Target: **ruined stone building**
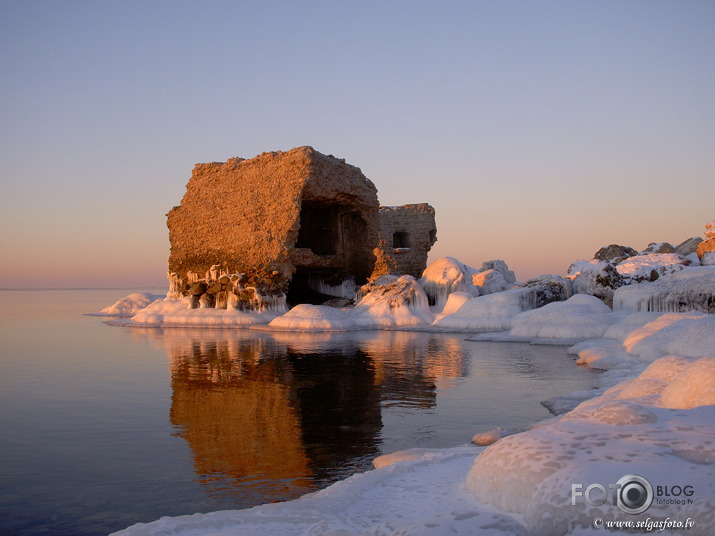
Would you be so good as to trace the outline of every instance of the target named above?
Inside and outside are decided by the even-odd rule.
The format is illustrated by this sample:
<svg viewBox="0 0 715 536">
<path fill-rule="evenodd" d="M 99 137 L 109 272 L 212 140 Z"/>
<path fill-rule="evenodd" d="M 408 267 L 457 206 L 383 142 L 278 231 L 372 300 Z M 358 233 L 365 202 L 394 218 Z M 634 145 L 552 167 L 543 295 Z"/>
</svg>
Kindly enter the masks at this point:
<svg viewBox="0 0 715 536">
<path fill-rule="evenodd" d="M 326 156 L 309 147 L 300 147 L 289 151 L 264 153 L 252 159 L 233 158 L 227 161 L 196 165 L 180 205 L 173 208 L 167 215 L 171 250 L 169 260 L 170 293 L 174 296 L 192 296 L 195 304 L 211 307 L 235 306 L 242 308 L 284 307 L 287 303 L 319 303 L 331 296 L 353 298 L 359 286 L 384 274 L 403 273 L 419 276 L 426 266 L 427 254 L 436 240 L 434 209 L 426 203 L 397 207 L 379 207 L 376 188 L 360 169 L 332 156 Z"/>
</svg>

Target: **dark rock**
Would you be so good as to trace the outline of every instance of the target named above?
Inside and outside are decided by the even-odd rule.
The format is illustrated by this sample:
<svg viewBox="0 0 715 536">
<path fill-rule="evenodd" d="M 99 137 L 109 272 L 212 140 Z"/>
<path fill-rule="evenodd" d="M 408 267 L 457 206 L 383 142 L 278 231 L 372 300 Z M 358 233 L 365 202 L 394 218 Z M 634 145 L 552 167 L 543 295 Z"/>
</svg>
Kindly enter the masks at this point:
<svg viewBox="0 0 715 536">
<path fill-rule="evenodd" d="M 594 254 L 594 258 L 599 260 L 608 262 L 613 264 L 617 264 L 630 257 L 635 256 L 639 253 L 631 247 L 612 244 L 611 245 L 603 247 Z"/>
<path fill-rule="evenodd" d="M 666 242 L 662 242 L 660 243 L 650 243 L 647 248 L 640 253 L 640 255 L 654 254 L 665 253 L 675 253 L 675 248 L 670 244 Z"/>
<path fill-rule="evenodd" d="M 704 240 L 699 237 L 692 237 L 682 242 L 682 243 L 675 247 L 675 253 L 680 254 L 678 255 L 686 256 L 696 252 L 699 245 Z"/>
</svg>

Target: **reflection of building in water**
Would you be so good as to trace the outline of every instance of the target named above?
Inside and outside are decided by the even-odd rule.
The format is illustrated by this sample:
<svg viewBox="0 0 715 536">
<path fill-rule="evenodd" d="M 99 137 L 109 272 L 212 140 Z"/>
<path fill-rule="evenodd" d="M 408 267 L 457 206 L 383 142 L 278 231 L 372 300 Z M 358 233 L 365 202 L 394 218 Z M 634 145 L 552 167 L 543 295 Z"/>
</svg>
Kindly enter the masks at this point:
<svg viewBox="0 0 715 536">
<path fill-rule="evenodd" d="M 447 388 L 454 386 L 456 379 L 467 375 L 468 355 L 460 340 L 425 333 L 396 331 L 388 331 L 363 343 L 362 347 L 372 359 L 376 372 L 376 381 L 382 386 L 383 396 L 394 401 L 425 407 L 433 407 L 436 402 L 436 387 Z"/>
<path fill-rule="evenodd" d="M 173 329 L 169 330 L 132 330 L 132 334 L 147 338 L 163 346 L 169 356 L 173 391 L 171 421 L 192 449 L 198 480 L 213 497 L 225 497 L 230 503 L 245 506 L 265 502 L 290 499 L 371 466 L 372 458 L 381 453 L 382 407 L 395 405 L 416 408 L 435 407 L 438 389 L 465 375 L 468 359 L 459 339 L 424 333 L 394 331 L 306 334 L 230 330 Z"/>
<path fill-rule="evenodd" d="M 185 355 L 171 355 L 172 383 L 173 391 L 171 413 L 171 423 L 180 428 L 179 435 L 187 441 L 193 450 L 195 469 L 201 482 L 214 494 L 221 495 L 241 487 L 242 494 L 255 496 L 255 503 L 291 499 L 314 489 L 309 461 L 302 444 L 301 429 L 294 390 L 290 386 L 290 372 L 281 361 L 271 360 L 257 361 L 254 356 L 246 355 L 246 348 L 234 348 L 235 352 L 228 352 L 229 345 L 219 344 L 214 346 L 194 344 Z"/>
<path fill-rule="evenodd" d="M 380 397 L 368 359 L 352 344 L 332 352 L 308 353 L 294 352 L 269 337 L 252 334 L 244 340 L 233 331 L 233 340 L 222 332 L 216 334 L 218 340 L 210 341 L 205 332 L 198 338 L 186 338 L 182 347 L 175 338 L 166 346 L 171 360 L 172 392 L 171 422 L 180 428 L 179 434 L 192 448 L 199 481 L 214 494 L 234 493 L 255 495 L 254 503 L 290 499 L 363 468 L 378 454 L 378 436 L 381 428 Z"/>
</svg>

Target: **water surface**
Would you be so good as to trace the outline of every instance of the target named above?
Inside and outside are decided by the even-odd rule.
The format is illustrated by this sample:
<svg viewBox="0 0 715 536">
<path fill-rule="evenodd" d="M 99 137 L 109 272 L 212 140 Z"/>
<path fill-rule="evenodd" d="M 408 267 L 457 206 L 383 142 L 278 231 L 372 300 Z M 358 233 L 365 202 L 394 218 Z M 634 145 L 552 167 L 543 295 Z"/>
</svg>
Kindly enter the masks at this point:
<svg viewBox="0 0 715 536">
<path fill-rule="evenodd" d="M 474 433 L 502 426 L 526 426 L 550 415 L 539 403 L 544 398 L 592 387 L 594 372 L 579 366 L 559 347 L 464 341 L 465 335 L 391 331 L 309 334 L 247 330 L 112 327 L 82 313 L 97 311 L 129 292 L 119 290 L 86 290 L 78 291 L 0 291 L 0 449 L 0 533 L 24 535 L 99 535 L 160 517 L 235 508 L 291 499 L 371 467 L 374 456 L 410 447 L 447 447 L 467 443 Z"/>
</svg>

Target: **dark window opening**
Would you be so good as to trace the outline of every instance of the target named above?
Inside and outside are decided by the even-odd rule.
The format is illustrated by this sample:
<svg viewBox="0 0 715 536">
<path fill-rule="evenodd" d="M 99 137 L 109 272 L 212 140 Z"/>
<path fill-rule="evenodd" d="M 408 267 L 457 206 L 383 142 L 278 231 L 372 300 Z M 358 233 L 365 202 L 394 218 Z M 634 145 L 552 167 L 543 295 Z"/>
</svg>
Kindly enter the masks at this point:
<svg viewBox="0 0 715 536">
<path fill-rule="evenodd" d="M 315 202 L 303 202 L 300 215 L 300 228 L 295 247 L 300 248 L 307 248 L 317 255 L 329 255 L 336 254 L 339 236 L 338 223 L 339 207 L 332 205 Z"/>
<path fill-rule="evenodd" d="M 393 248 L 397 249 L 406 248 L 410 248 L 409 241 L 409 234 L 406 232 L 395 232 L 393 235 Z"/>
</svg>

